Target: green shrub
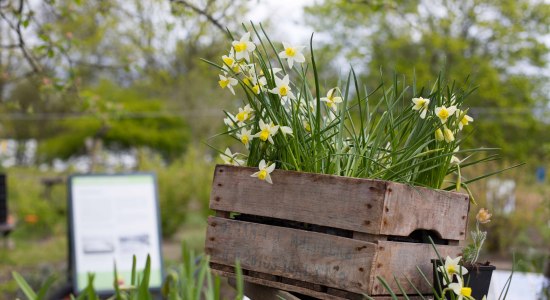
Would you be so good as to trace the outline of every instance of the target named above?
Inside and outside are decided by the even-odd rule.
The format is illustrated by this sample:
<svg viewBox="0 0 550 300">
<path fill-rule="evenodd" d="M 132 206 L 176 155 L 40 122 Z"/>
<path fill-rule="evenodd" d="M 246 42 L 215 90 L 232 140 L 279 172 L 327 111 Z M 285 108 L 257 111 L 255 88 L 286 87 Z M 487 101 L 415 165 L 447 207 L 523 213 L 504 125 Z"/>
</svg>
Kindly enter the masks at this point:
<svg viewBox="0 0 550 300">
<path fill-rule="evenodd" d="M 163 236 L 169 237 L 176 233 L 182 224 L 186 221 L 186 217 L 190 214 L 197 213 L 205 217 L 208 213 L 208 203 L 214 166 L 214 164 L 208 160 L 201 154 L 206 152 L 196 147 L 190 147 L 183 157 L 174 161 L 167 165 L 159 155 L 153 154 L 146 151 L 141 151 L 139 158 L 139 170 L 144 171 L 152 171 L 156 173 L 158 178 L 159 196 Z"/>
</svg>

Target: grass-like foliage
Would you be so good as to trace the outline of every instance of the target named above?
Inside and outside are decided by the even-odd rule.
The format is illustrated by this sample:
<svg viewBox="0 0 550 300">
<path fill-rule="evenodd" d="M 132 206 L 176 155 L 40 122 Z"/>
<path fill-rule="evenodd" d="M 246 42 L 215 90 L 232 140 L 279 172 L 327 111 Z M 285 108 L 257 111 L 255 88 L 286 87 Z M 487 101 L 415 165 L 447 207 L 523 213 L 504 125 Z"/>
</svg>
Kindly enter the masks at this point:
<svg viewBox="0 0 550 300">
<path fill-rule="evenodd" d="M 228 55 L 223 56 L 221 64 L 207 62 L 220 70 L 219 85 L 235 94 L 234 87 L 241 86 L 244 105 L 235 112 L 225 111 L 226 117 L 224 121 L 228 128 L 222 135 L 228 135 L 244 146 L 242 153 L 233 153 L 228 147 L 220 156 L 229 164 L 260 167 L 254 176 L 271 183 L 277 181 L 269 176 L 274 168 L 355 177 L 381 179 L 434 188 L 459 189 L 463 187 L 468 191 L 468 184 L 491 174 L 470 179 L 462 178 L 461 169 L 498 158 L 495 149 L 482 148 L 468 149 L 460 148 L 467 134 L 461 132 L 474 121 L 464 103 L 474 88 L 463 89 L 438 77 L 430 88 L 418 88 L 414 79 L 410 86 L 396 75 L 391 83 L 381 82 L 375 89 L 369 90 L 363 86 L 353 70 L 336 86 L 322 86 L 313 49 L 313 35 L 310 41 L 309 61 L 302 52 L 306 47 L 272 42 L 262 27 L 251 24 L 249 30 L 239 39 L 234 38 Z"/>
<path fill-rule="evenodd" d="M 217 300 L 221 299 L 220 293 L 221 283 L 220 278 L 212 274 L 209 265 L 209 259 L 205 256 L 197 256 L 192 250 L 188 250 L 184 245 L 182 253 L 183 264 L 169 271 L 165 279 L 160 292 L 163 298 L 169 300 Z M 138 270 L 135 256 L 134 256 L 131 275 L 131 280 L 129 285 L 125 285 L 117 280 L 118 276 L 116 266 L 114 270 L 113 295 L 106 299 L 111 300 L 147 300 L 156 299 L 150 289 L 149 283 L 150 273 L 150 260 L 149 255 L 142 271 Z M 41 300 L 48 299 L 47 295 L 54 281 L 53 277 L 48 278 L 38 291 L 34 291 L 24 278 L 18 272 L 13 272 L 13 276 L 19 287 L 28 300 Z M 88 285 L 77 296 L 71 295 L 69 299 L 76 300 L 98 300 L 106 298 L 103 294 L 101 298 L 94 287 L 94 274 L 88 274 Z M 243 299 L 243 284 L 242 273 L 239 263 L 236 261 L 236 287 L 237 291 L 235 299 Z"/>
</svg>

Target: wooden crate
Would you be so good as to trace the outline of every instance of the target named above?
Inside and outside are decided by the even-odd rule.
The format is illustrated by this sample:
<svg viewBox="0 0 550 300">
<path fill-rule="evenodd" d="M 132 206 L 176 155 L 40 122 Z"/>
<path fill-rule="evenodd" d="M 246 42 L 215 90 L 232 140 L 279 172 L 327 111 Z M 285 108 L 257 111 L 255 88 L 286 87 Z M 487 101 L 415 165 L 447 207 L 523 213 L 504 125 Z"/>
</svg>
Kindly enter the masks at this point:
<svg viewBox="0 0 550 300">
<path fill-rule="evenodd" d="M 429 279 L 433 277 L 430 260 L 437 257 L 431 244 L 427 243 L 425 235 L 437 237 L 437 248 L 442 256 L 459 256 L 462 248 L 459 244 L 465 237 L 469 204 L 469 196 L 462 194 L 409 186 L 393 182 L 278 170 L 272 173 L 273 185 L 249 176 L 258 170 L 253 168 L 218 165 L 215 171 L 209 207 L 216 211 L 216 216 L 209 217 L 205 250 L 210 257 L 213 271 L 224 276 L 233 277 L 235 260 L 240 261 L 246 281 L 324 299 L 361 299 L 363 294 L 382 296 L 388 294 L 378 280 L 378 276 L 385 278 L 395 291 L 399 291 L 394 275 L 407 293 L 416 294 L 406 279 L 410 280 L 424 293 L 430 293 L 430 289 L 417 270 L 417 265 Z"/>
</svg>

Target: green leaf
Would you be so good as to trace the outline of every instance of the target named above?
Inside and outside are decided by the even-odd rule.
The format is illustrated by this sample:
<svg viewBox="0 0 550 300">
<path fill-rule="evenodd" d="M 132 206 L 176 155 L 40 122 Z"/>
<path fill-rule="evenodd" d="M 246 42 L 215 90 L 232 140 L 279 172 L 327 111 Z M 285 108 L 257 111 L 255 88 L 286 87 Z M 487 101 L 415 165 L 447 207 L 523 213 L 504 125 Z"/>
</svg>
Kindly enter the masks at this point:
<svg viewBox="0 0 550 300">
<path fill-rule="evenodd" d="M 19 287 L 23 292 L 27 298 L 29 300 L 37 300 L 37 295 L 29 285 L 25 279 L 18 273 L 14 271 L 13 273 L 12 271 L 12 275 L 14 279 L 17 283 Z"/>
</svg>

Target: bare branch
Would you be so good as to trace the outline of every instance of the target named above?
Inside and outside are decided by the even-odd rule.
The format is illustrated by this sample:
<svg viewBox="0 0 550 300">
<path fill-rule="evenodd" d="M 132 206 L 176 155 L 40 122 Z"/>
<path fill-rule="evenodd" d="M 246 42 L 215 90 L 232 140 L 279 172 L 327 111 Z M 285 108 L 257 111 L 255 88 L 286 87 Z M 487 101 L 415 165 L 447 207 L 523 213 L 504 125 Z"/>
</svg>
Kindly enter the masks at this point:
<svg viewBox="0 0 550 300">
<path fill-rule="evenodd" d="M 185 7 L 207 18 L 207 20 L 215 26 L 221 31 L 225 34 L 226 32 L 226 28 L 216 19 L 209 13 L 204 9 L 201 9 L 194 5 L 188 1 L 182 0 L 170 0 L 170 2 L 177 4 L 183 5 Z"/>
<path fill-rule="evenodd" d="M 20 0 L 19 3 L 16 14 L 18 15 L 18 20 L 16 24 L 13 24 L 7 17 L 4 12 L 0 10 L 0 17 L 6 21 L 6 22 L 13 31 L 15 31 L 18 41 L 17 47 L 20 49 L 23 55 L 35 73 L 41 73 L 42 69 L 40 65 L 28 50 L 27 50 L 23 36 L 21 27 L 23 18 L 21 17 L 24 9 L 24 0 Z"/>
</svg>

